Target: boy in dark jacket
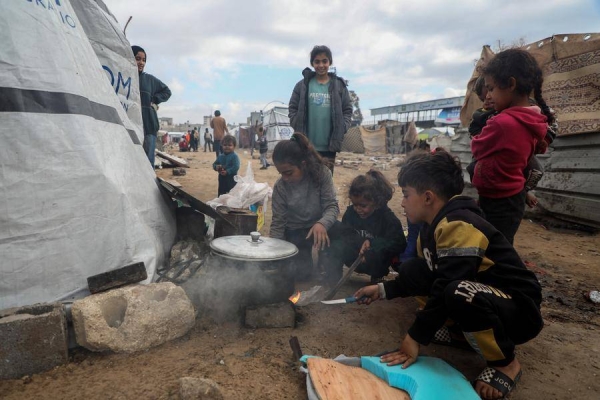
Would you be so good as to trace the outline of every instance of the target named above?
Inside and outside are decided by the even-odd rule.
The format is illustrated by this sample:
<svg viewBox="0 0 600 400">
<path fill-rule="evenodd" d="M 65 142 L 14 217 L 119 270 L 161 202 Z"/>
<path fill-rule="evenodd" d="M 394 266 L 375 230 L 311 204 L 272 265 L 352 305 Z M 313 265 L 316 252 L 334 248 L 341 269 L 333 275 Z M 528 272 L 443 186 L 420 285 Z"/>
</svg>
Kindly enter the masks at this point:
<svg viewBox="0 0 600 400">
<path fill-rule="evenodd" d="M 416 296 L 428 296 L 426 304 L 418 313 L 398 351 L 382 356 L 381 360 L 391 365 L 402 364 L 405 369 L 417 360 L 420 345 L 428 345 L 450 319 L 459 327 L 471 347 L 485 358 L 488 365 L 477 379 L 475 389 L 483 399 L 499 399 L 510 392 L 521 375 L 521 367 L 514 353 L 515 345 L 524 343 L 534 338 L 541 331 L 543 323 L 540 311 L 541 287 L 535 275 L 525 267 L 517 253 L 504 236 L 482 217 L 482 213 L 473 199 L 460 195 L 464 187 L 463 174 L 459 160 L 441 149 L 433 153 L 418 153 L 409 158 L 400 171 L 398 179 L 404 195 L 402 204 L 410 221 L 414 223 L 423 222 L 417 248 L 419 257 L 402 263 L 396 280 L 365 287 L 356 292 L 356 298 L 367 297 L 362 303 L 370 304 L 374 299 Z"/>
<path fill-rule="evenodd" d="M 240 161 L 238 155 L 235 153 L 236 141 L 235 137 L 230 135 L 225 135 L 221 142 L 221 146 L 223 153 L 221 153 L 213 164 L 213 169 L 219 173 L 218 180 L 218 196 L 229 193 L 232 188 L 236 185 L 234 178 L 238 173 L 240 165 Z"/>
<path fill-rule="evenodd" d="M 311 50 L 310 61 L 314 71 L 306 67 L 301 74 L 305 77 L 295 85 L 289 103 L 289 113 L 290 123 L 295 132 L 300 132 L 307 136 L 320 155 L 325 158 L 332 173 L 335 162 L 336 153 L 340 151 L 345 134 L 350 127 L 353 109 L 346 82 L 341 78 L 329 72 L 329 68 L 333 61 L 331 50 L 326 46 L 316 46 Z"/>
</svg>

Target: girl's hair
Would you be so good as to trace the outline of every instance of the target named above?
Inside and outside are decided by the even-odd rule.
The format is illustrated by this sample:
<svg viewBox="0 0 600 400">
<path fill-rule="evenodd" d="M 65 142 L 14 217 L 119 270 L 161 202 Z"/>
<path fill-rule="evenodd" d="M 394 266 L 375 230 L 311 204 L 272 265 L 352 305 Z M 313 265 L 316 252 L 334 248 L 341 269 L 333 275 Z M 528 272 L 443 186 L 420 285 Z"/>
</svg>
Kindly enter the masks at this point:
<svg viewBox="0 0 600 400">
<path fill-rule="evenodd" d="M 142 53 L 143 51 L 146 56 L 146 62 L 147 60 L 147 54 L 144 49 L 139 46 L 135 45 L 134 45 L 131 47 L 133 52 L 134 57 L 141 51 Z"/>
<path fill-rule="evenodd" d="M 307 137 L 301 133 L 295 132 L 289 140 L 283 140 L 278 142 L 273 151 L 273 161 L 275 165 L 287 163 L 295 166 L 307 173 L 313 182 L 320 183 L 320 179 L 321 171 L 324 165 L 322 158 L 310 143 Z"/>
<path fill-rule="evenodd" d="M 362 197 L 367 200 L 374 202 L 377 208 L 384 206 L 391 200 L 394 192 L 394 188 L 381 172 L 374 170 L 370 170 L 364 175 L 360 175 L 354 178 L 349 189 L 349 196 L 356 197 Z"/>
<path fill-rule="evenodd" d="M 231 144 L 235 147 L 237 144 L 237 142 L 235 136 L 231 135 L 225 135 L 222 140 L 221 143 L 221 144 L 225 145 L 226 144 Z"/>
<path fill-rule="evenodd" d="M 516 93 L 523 94 L 529 96 L 533 90 L 535 102 L 539 105 L 543 114 L 546 115 L 548 124 L 552 124 L 555 118 L 542 96 L 543 73 L 536 60 L 529 52 L 519 49 L 507 49 L 495 55 L 483 69 L 483 74 L 493 78 L 497 85 L 501 88 L 506 88 L 510 86 L 510 78 L 516 79 Z"/>
<path fill-rule="evenodd" d="M 333 64 L 332 56 L 332 52 L 331 51 L 327 46 L 323 45 L 315 45 L 311 51 L 310 56 L 310 64 L 312 65 L 313 62 L 317 55 L 324 53 L 329 60 L 330 64 Z"/>
<path fill-rule="evenodd" d="M 409 186 L 414 188 L 420 195 L 429 189 L 438 196 L 446 201 L 455 196 L 461 194 L 464 188 L 464 180 L 462 167 L 459 159 L 452 155 L 442 148 L 436 148 L 435 152 L 423 151 L 416 151 L 412 152 L 403 165 L 398 175 L 398 183 L 400 187 L 405 187 Z"/>
</svg>

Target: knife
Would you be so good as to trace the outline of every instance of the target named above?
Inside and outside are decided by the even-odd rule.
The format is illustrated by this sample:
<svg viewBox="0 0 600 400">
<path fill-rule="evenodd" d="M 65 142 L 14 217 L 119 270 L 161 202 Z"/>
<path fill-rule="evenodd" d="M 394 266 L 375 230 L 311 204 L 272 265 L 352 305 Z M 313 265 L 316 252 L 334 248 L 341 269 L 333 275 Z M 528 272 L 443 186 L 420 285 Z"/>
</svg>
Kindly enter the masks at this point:
<svg viewBox="0 0 600 400">
<path fill-rule="evenodd" d="M 321 301 L 321 303 L 330 305 L 333 304 L 344 304 L 357 302 L 359 300 L 355 297 L 353 296 L 345 298 L 332 300 L 327 300 Z M 367 296 L 364 296 L 360 299 L 363 300 L 367 298 Z"/>
</svg>

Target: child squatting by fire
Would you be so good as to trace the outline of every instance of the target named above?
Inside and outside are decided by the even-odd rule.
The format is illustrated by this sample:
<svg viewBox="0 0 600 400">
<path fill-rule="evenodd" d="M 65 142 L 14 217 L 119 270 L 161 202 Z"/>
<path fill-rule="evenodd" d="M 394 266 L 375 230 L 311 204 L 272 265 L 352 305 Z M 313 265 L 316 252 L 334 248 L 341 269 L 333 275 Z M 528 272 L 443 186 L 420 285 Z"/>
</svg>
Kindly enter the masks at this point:
<svg viewBox="0 0 600 400">
<path fill-rule="evenodd" d="M 323 160 L 310 143 L 305 135 L 295 132 L 289 140 L 279 142 L 275 147 L 272 158 L 276 168 L 281 176 L 274 185 L 272 199 L 273 215 L 270 230 L 271 237 L 286 240 L 296 245 L 300 251 L 294 259 L 297 280 L 305 280 L 312 277 L 312 247 L 320 252 L 319 261 L 325 267 L 338 264 L 333 261 L 341 258 L 343 247 L 344 226 L 337 220 L 339 209 L 331 172 L 325 165 Z M 327 283 L 333 285 L 341 278 L 341 268 L 324 270 Z"/>
<path fill-rule="evenodd" d="M 370 170 L 364 175 L 360 175 L 354 178 L 349 189 L 348 196 L 352 204 L 347 209 L 342 219 L 343 224 L 352 228 L 352 232 L 344 236 L 344 251 L 337 267 L 341 272 L 344 263 L 349 266 L 357 258 L 359 254 L 363 255 L 363 262 L 357 267 L 356 272 L 370 274 L 372 283 L 380 282 L 389 272 L 389 268 L 395 258 L 406 249 L 406 240 L 401 222 L 387 205 L 394 193 L 394 188 L 381 172 L 374 170 Z"/>
<path fill-rule="evenodd" d="M 505 397 L 514 387 L 521 375 L 521 366 L 515 355 L 515 345 L 522 344 L 536 337 L 544 324 L 540 312 L 541 287 L 534 273 L 528 270 L 513 247 L 502 234 L 483 218 L 481 210 L 471 197 L 461 196 L 464 186 L 463 173 L 458 159 L 443 150 L 434 153 L 418 152 L 409 157 L 398 175 L 398 181 L 404 195 L 402 203 L 408 219 L 413 223 L 422 222 L 417 248 L 419 257 L 401 263 L 397 279 L 360 288 L 354 295 L 361 303 L 368 304 L 379 299 L 392 299 L 396 297 L 427 296 L 426 304 L 417 314 L 415 320 L 397 351 L 382 356 L 380 361 L 393 365 L 401 364 L 406 369 L 417 360 L 420 345 L 427 345 L 442 332 L 448 332 L 446 325 L 452 321 L 471 347 L 485 359 L 488 365 L 476 380 L 475 389 L 482 399 L 496 399 Z"/>
</svg>

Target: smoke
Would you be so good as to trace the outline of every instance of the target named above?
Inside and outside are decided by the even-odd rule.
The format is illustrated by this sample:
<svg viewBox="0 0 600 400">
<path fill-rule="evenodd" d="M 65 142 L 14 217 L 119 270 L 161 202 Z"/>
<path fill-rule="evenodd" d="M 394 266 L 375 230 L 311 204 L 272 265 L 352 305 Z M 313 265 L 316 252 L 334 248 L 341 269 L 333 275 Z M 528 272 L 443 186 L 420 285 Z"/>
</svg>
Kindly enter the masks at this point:
<svg viewBox="0 0 600 400">
<path fill-rule="evenodd" d="M 182 286 L 197 310 L 197 318 L 208 318 L 218 323 L 238 321 L 242 322 L 246 306 L 276 303 L 287 300 L 293 293 L 294 285 L 291 259 L 272 261 L 243 261 L 233 260 L 211 254 L 197 273 L 188 279 Z"/>
</svg>

